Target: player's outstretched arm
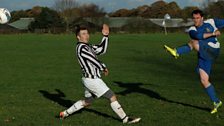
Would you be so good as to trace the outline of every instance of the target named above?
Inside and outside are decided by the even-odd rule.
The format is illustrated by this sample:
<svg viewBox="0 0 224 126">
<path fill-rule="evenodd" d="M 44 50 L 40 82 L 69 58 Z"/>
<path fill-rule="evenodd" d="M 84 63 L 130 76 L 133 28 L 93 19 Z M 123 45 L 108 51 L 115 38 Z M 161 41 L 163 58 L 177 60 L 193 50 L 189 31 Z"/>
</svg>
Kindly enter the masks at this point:
<svg viewBox="0 0 224 126">
<path fill-rule="evenodd" d="M 107 24 L 103 24 L 102 33 L 104 37 L 102 39 L 100 44 L 96 45 L 94 45 L 92 46 L 94 51 L 96 55 L 100 55 L 105 54 L 107 49 L 109 38 L 108 39 L 109 33 L 109 26 Z"/>
</svg>

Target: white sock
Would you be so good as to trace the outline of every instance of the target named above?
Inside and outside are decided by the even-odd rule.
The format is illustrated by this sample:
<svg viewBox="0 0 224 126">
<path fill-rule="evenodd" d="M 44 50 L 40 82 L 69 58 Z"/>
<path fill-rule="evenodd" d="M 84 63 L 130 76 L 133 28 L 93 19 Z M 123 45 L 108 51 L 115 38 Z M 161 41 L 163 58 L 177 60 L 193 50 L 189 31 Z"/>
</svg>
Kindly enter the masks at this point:
<svg viewBox="0 0 224 126">
<path fill-rule="evenodd" d="M 122 119 L 124 119 L 126 116 L 126 114 L 119 103 L 117 102 L 119 101 L 115 101 L 110 104 L 111 106 L 111 107 L 116 114 Z"/>
<path fill-rule="evenodd" d="M 84 101 L 80 100 L 78 101 L 71 106 L 71 107 L 66 110 L 67 113 L 70 114 L 71 114 L 83 108 L 84 108 L 83 102 Z"/>
</svg>

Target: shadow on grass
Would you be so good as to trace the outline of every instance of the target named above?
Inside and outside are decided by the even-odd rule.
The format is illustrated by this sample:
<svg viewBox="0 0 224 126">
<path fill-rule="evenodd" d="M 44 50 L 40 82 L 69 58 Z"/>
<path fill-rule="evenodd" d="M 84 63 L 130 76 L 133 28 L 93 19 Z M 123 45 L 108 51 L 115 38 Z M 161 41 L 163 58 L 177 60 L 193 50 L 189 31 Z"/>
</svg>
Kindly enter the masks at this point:
<svg viewBox="0 0 224 126">
<path fill-rule="evenodd" d="M 205 111 L 209 111 L 208 112 L 212 109 L 208 108 L 206 108 L 193 105 L 189 104 L 176 101 L 170 100 L 162 96 L 158 93 L 152 90 L 143 88 L 140 86 L 145 84 L 141 83 L 125 83 L 117 81 L 114 81 L 114 83 L 120 87 L 125 88 L 125 90 L 120 92 L 118 92 L 115 94 L 126 95 L 132 93 L 138 93 L 146 95 L 152 98 L 153 98 L 167 102 L 172 103 L 178 104 L 181 105 L 188 107 L 190 107 Z"/>
<path fill-rule="evenodd" d="M 47 91 L 41 90 L 39 90 L 39 94 L 40 92 L 45 98 L 54 102 L 66 108 L 68 108 L 74 104 L 75 102 L 76 101 L 68 100 L 65 98 L 66 96 L 61 90 L 57 89 L 55 89 L 56 93 L 51 93 Z M 110 118 L 115 120 L 120 121 L 118 118 L 111 116 L 105 113 L 100 112 L 92 109 L 86 108 L 83 109 L 75 113 L 77 114 L 78 113 L 82 113 L 80 112 L 85 111 L 96 114 L 97 115 L 102 116 L 106 118 Z M 59 118 L 58 114 L 57 116 L 54 117 Z"/>
</svg>

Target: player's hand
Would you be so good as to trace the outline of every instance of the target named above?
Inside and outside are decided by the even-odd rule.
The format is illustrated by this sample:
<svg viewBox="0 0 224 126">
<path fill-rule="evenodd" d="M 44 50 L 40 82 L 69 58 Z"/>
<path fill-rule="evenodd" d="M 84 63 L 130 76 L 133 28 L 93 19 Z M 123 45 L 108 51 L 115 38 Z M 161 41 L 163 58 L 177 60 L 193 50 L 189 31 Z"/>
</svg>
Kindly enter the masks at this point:
<svg viewBox="0 0 224 126">
<path fill-rule="evenodd" d="M 105 69 L 103 72 L 105 76 L 108 76 L 109 72 L 108 69 Z"/>
<path fill-rule="evenodd" d="M 222 33 L 218 30 L 217 30 L 214 32 L 215 36 L 220 36 L 221 34 Z"/>
<path fill-rule="evenodd" d="M 107 24 L 103 24 L 102 33 L 104 36 L 108 36 L 109 34 L 109 26 Z"/>
</svg>

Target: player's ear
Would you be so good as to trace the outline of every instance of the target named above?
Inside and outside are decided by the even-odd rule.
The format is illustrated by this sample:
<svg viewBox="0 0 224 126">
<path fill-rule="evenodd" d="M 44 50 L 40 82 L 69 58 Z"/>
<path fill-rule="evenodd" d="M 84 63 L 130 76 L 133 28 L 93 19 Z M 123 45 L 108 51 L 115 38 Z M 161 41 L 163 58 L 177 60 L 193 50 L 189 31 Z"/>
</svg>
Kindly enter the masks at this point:
<svg viewBox="0 0 224 126">
<path fill-rule="evenodd" d="M 80 36 L 78 35 L 76 36 L 78 40 L 80 40 Z"/>
</svg>

